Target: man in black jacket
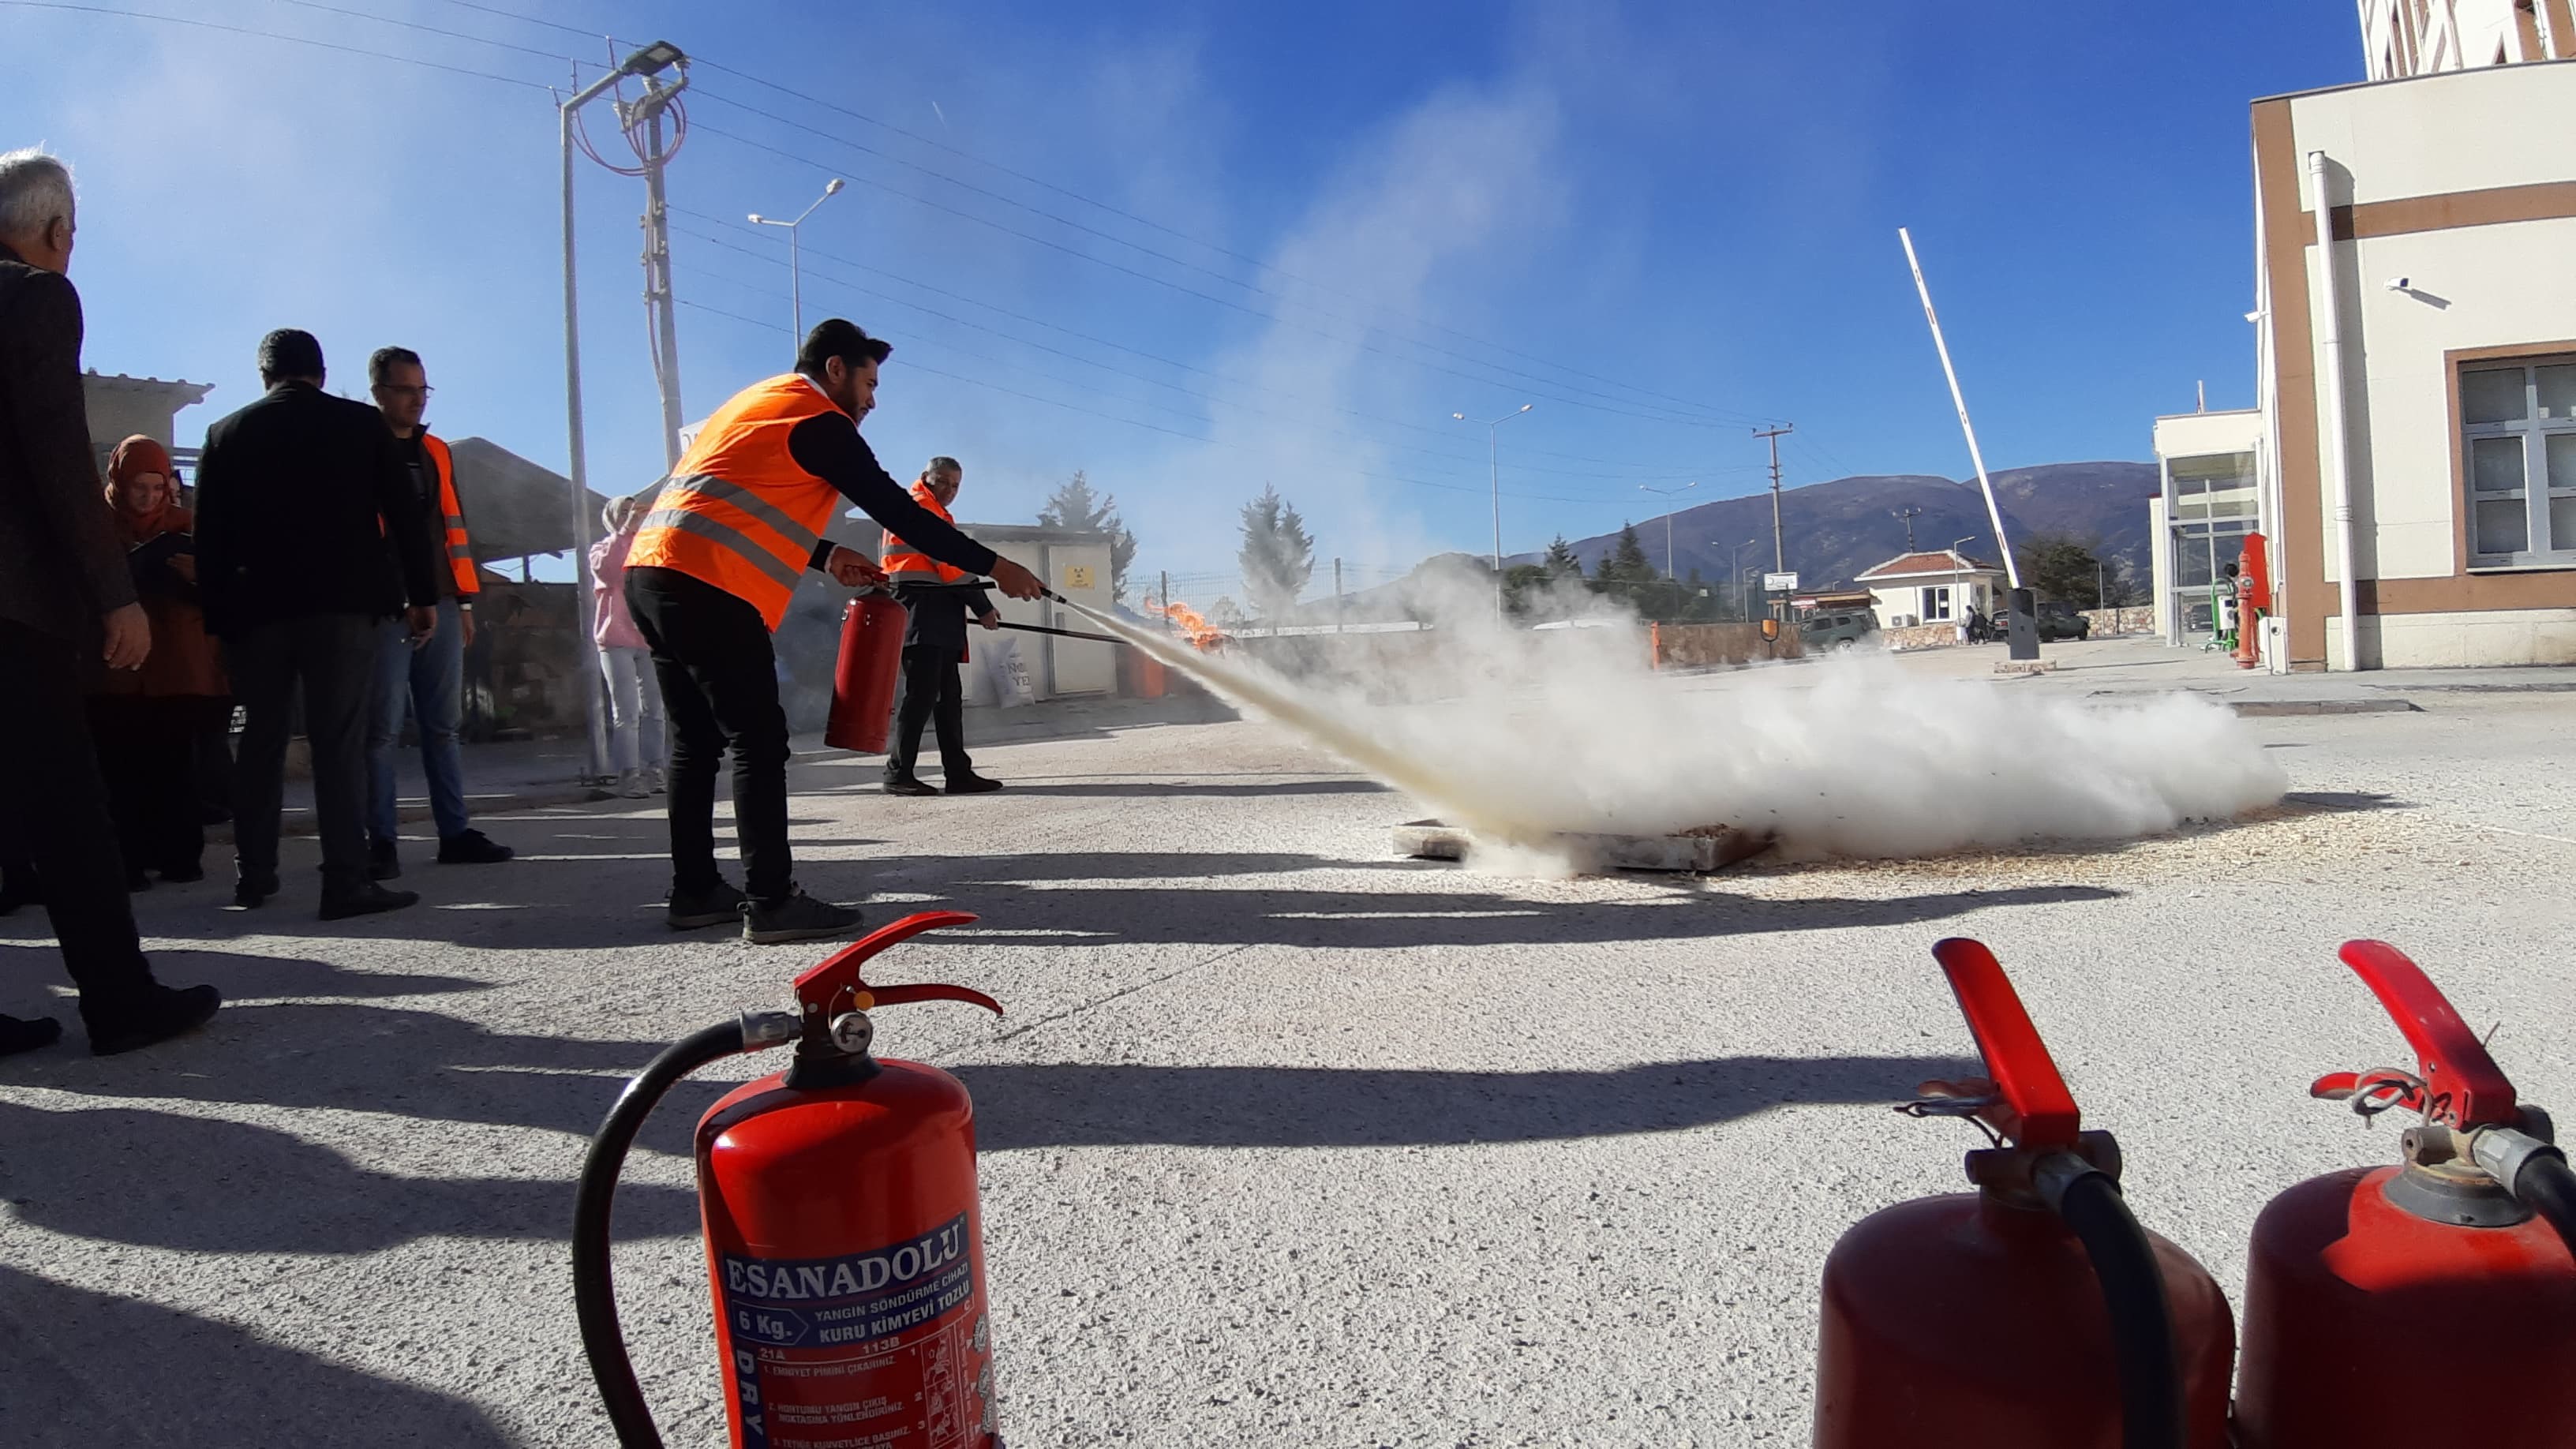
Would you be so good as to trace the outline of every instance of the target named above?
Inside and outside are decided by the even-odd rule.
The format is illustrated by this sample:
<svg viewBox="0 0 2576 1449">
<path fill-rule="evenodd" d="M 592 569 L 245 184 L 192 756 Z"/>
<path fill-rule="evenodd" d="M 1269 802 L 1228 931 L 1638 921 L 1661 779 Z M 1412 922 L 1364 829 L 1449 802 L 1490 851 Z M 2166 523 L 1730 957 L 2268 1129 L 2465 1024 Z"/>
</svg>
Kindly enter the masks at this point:
<svg viewBox="0 0 2576 1449">
<path fill-rule="evenodd" d="M 367 700 L 380 620 L 403 614 L 415 638 L 425 641 L 437 624 L 434 545 L 421 511 L 406 504 L 407 483 L 392 434 L 375 408 L 322 392 L 325 370 L 320 343 L 306 332 L 284 328 L 263 338 L 258 355 L 266 395 L 210 427 L 199 464 L 196 544 L 200 585 L 209 628 L 224 640 L 234 691 L 247 713 L 236 782 L 236 907 L 254 909 L 279 890 L 278 839 L 289 710 L 300 680 L 323 856 L 322 919 L 332 920 L 410 906 L 418 893 L 385 889 L 369 877 L 365 824 Z"/>
<path fill-rule="evenodd" d="M 33 868 L 96 1055 L 132 1050 L 187 1031 L 213 1015 L 221 999 L 210 985 L 176 990 L 157 984 L 141 951 L 108 800 L 87 726 L 84 675 L 99 665 L 132 670 L 149 653 L 149 630 L 97 478 L 79 372 L 83 324 L 79 296 L 65 275 L 73 247 L 73 196 L 69 171 L 51 155 L 23 149 L 0 154 L 0 674 L 10 693 L 0 716 L 0 855 Z M 0 1056 L 43 1046 L 60 1037 L 57 1022 L 0 1016 Z"/>
<path fill-rule="evenodd" d="M 888 529 L 880 562 L 908 615 L 894 725 L 885 767 L 885 792 L 909 797 L 939 794 L 915 773 L 924 724 L 933 724 L 941 758 L 943 783 L 948 794 L 979 794 L 1001 788 L 1001 782 L 976 774 L 964 743 L 960 667 L 968 655 L 967 621 L 971 617 L 988 632 L 1000 626 L 999 614 L 977 581 L 914 550 Z M 962 464 L 945 455 L 934 457 L 912 488 L 915 500 L 947 522 L 962 485 Z"/>
</svg>

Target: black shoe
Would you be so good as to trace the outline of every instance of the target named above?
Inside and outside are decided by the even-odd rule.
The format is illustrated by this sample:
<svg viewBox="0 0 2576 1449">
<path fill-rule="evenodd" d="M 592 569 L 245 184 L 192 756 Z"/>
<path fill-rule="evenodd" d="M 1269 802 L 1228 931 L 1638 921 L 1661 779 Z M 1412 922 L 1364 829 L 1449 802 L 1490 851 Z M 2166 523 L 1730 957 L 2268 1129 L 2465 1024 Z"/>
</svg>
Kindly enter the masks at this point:
<svg viewBox="0 0 2576 1449">
<path fill-rule="evenodd" d="M 0 1057 L 47 1047 L 60 1039 L 62 1032 L 61 1023 L 51 1018 L 21 1019 L 0 1014 Z"/>
<path fill-rule="evenodd" d="M 393 840 L 376 840 L 369 843 L 368 877 L 372 881 L 382 881 L 399 878 L 402 873 L 398 852 L 398 843 Z"/>
<path fill-rule="evenodd" d="M 105 1020 L 88 1022 L 92 1055 L 105 1056 L 131 1051 L 170 1039 L 202 1025 L 216 1013 L 223 999 L 215 986 L 205 985 L 176 989 L 155 985 L 140 1007 L 116 1012 Z"/>
<path fill-rule="evenodd" d="M 258 908 L 280 890 L 280 880 L 273 874 L 255 877 L 245 876 L 238 878 L 234 895 L 233 908 L 245 910 Z"/>
<path fill-rule="evenodd" d="M 200 863 L 184 863 L 162 868 L 159 875 L 164 883 L 185 884 L 201 882 L 205 877 L 205 872 Z"/>
<path fill-rule="evenodd" d="M 389 890 L 370 880 L 358 888 L 342 893 L 325 893 L 318 916 L 326 922 L 402 909 L 416 904 L 420 898 L 417 892 Z"/>
<path fill-rule="evenodd" d="M 886 793 L 902 796 L 932 796 L 938 794 L 938 790 L 914 776 L 888 777 L 883 786 Z"/>
<path fill-rule="evenodd" d="M 456 835 L 442 838 L 436 858 L 439 864 L 491 864 L 510 860 L 515 853 L 513 849 L 492 841 L 479 830 L 468 829 Z"/>
<path fill-rule="evenodd" d="M 971 773 L 947 779 L 944 791 L 950 795 L 967 795 L 987 793 L 1003 789 L 1003 782 Z"/>
<path fill-rule="evenodd" d="M 823 902 L 792 888 L 790 894 L 775 902 L 750 901 L 744 911 L 743 939 L 755 944 L 775 944 L 839 936 L 851 932 L 863 922 L 862 913 L 856 909 Z"/>
<path fill-rule="evenodd" d="M 692 930 L 739 921 L 748 897 L 729 883 L 720 880 L 709 890 L 685 893 L 675 889 L 668 900 L 666 919 L 673 930 Z"/>
</svg>

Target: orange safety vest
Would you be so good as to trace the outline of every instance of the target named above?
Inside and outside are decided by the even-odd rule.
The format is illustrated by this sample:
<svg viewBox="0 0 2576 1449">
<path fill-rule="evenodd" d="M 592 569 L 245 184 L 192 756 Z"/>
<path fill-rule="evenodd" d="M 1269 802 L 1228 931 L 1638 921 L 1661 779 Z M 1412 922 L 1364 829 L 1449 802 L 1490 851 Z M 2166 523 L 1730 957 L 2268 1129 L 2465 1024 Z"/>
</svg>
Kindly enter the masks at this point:
<svg viewBox="0 0 2576 1449">
<path fill-rule="evenodd" d="M 469 600 L 479 595 L 480 585 L 469 536 L 454 483 L 454 466 L 449 446 L 425 430 L 420 434 L 424 452 L 431 461 L 437 474 L 444 533 L 445 556 L 460 598 Z"/>
<path fill-rule="evenodd" d="M 880 565 L 892 583 L 953 583 L 967 577 L 967 571 L 937 561 L 906 544 L 889 529 L 883 535 Z M 913 498 L 931 513 L 954 526 L 953 516 L 938 501 L 926 482 L 917 481 L 910 489 Z"/>
<path fill-rule="evenodd" d="M 843 498 L 831 484 L 796 464 L 788 442 L 794 427 L 812 417 L 840 411 L 809 378 L 791 372 L 756 384 L 740 392 L 710 416 L 643 518 L 627 566 L 670 568 L 752 603 L 773 632 L 780 626 L 796 587 Z"/>
</svg>

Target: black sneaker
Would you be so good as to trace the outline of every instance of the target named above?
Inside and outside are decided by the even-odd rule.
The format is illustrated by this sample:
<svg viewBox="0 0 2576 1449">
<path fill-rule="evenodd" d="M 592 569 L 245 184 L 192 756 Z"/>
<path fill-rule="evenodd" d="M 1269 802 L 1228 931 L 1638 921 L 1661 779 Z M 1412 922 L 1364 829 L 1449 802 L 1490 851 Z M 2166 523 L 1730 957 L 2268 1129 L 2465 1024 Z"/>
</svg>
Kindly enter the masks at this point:
<svg viewBox="0 0 2576 1449">
<path fill-rule="evenodd" d="M 885 793 L 902 796 L 934 796 L 939 792 L 936 788 L 912 776 L 888 777 L 883 786 Z"/>
<path fill-rule="evenodd" d="M 417 892 L 390 890 L 370 880 L 357 888 L 344 892 L 326 892 L 319 911 L 320 920 L 333 921 L 402 909 L 416 904 L 420 898 Z"/>
<path fill-rule="evenodd" d="M 375 882 L 399 878 L 402 873 L 396 840 L 372 840 L 369 845 L 368 877 Z"/>
<path fill-rule="evenodd" d="M 280 890 L 280 880 L 273 874 L 259 876 L 244 876 L 237 879 L 232 908 L 242 910 L 259 908 Z"/>
<path fill-rule="evenodd" d="M 948 779 L 944 788 L 949 795 L 967 795 L 987 793 L 1004 789 L 1003 782 L 971 773 Z"/>
<path fill-rule="evenodd" d="M 743 939 L 754 944 L 776 944 L 841 936 L 859 927 L 863 919 L 861 911 L 821 901 L 791 887 L 790 894 L 776 902 L 749 901 L 743 914 Z"/>
<path fill-rule="evenodd" d="M 698 892 L 683 892 L 675 888 L 668 899 L 666 915 L 667 922 L 673 930 L 692 930 L 739 921 L 748 897 L 728 882 L 720 880 L 712 888 Z"/>
<path fill-rule="evenodd" d="M 43 1048 L 59 1040 L 62 1033 L 61 1023 L 51 1018 L 21 1019 L 0 1014 L 0 1057 Z"/>
<path fill-rule="evenodd" d="M 210 984 L 178 989 L 155 985 L 141 1006 L 117 1012 L 102 1020 L 88 1022 L 92 1055 L 103 1056 L 123 1053 L 159 1043 L 194 1029 L 211 1018 L 222 1004 L 219 991 Z"/>
<path fill-rule="evenodd" d="M 467 829 L 459 834 L 441 839 L 436 861 L 441 864 L 489 864 L 507 861 L 513 857 L 514 850 L 491 840 L 479 830 Z"/>
</svg>

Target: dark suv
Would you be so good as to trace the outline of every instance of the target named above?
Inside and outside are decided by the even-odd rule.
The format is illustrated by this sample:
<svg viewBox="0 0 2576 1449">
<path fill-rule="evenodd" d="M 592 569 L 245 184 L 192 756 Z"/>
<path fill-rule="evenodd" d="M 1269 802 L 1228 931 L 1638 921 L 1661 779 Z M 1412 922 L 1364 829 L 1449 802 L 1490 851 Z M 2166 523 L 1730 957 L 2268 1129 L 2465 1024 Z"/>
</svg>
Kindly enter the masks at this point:
<svg viewBox="0 0 2576 1449">
<path fill-rule="evenodd" d="M 2080 640 L 2089 639 L 2090 620 L 2067 601 L 2045 601 L 2037 604 L 2036 625 L 2039 640 L 2049 642 L 2069 639 Z"/>
</svg>

